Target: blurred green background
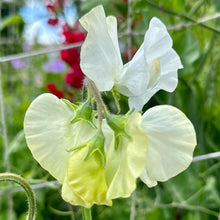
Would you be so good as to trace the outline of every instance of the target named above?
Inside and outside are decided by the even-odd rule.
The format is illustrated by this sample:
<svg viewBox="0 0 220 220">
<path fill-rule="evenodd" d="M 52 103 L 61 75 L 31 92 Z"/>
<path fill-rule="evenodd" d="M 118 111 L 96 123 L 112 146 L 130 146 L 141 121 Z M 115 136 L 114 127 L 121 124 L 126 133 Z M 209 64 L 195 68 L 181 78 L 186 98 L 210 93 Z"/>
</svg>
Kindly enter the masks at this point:
<svg viewBox="0 0 220 220">
<path fill-rule="evenodd" d="M 195 126 L 198 144 L 195 151 L 194 156 L 220 151 L 220 0 L 132 0 L 130 4 L 132 12 L 129 16 L 132 22 L 132 45 L 127 44 L 128 1 L 122 0 L 94 0 L 72 1 L 65 2 L 66 8 L 57 12 L 60 20 L 64 19 L 73 27 L 77 19 L 96 5 L 103 4 L 107 15 L 115 15 L 118 20 L 118 30 L 120 46 L 124 61 L 126 62 L 126 51 L 130 45 L 134 51 L 141 45 L 150 20 L 154 16 L 160 18 L 166 25 L 173 40 L 174 48 L 178 53 L 182 61 L 184 68 L 178 72 L 179 80 L 177 89 L 171 94 L 161 90 L 145 105 L 144 110 L 159 104 L 169 104 L 177 107 L 183 111 Z M 9 146 L 10 164 L 10 171 L 23 176 L 33 185 L 40 188 L 34 190 L 37 198 L 37 220 L 81 219 L 81 208 L 67 205 L 60 196 L 60 185 L 49 181 L 55 181 L 34 159 L 26 145 L 23 132 L 23 121 L 25 112 L 33 99 L 44 92 L 50 92 L 47 85 L 55 84 L 58 90 L 63 92 L 64 97 L 76 102 L 81 99 L 81 90 L 68 86 L 65 77 L 70 68 L 65 62 L 59 73 L 44 66 L 61 60 L 59 52 L 52 52 L 1 63 L 5 116 L 7 127 L 7 135 Z M 211 220 L 218 219 L 220 208 L 220 159 L 216 158 L 192 163 L 186 171 L 168 181 L 153 188 L 147 188 L 143 183 L 138 181 L 136 195 L 132 197 L 135 202 L 135 220 Z M 0 59 L 6 56 L 42 49 L 64 43 L 59 25 L 48 25 L 47 21 L 54 15 L 46 9 L 47 1 L 34 0 L 30 1 L 10 1 L 0 0 Z M 5 183 L 0 183 L 0 219 L 9 219 L 9 211 L 11 218 L 21 220 L 25 219 L 27 210 L 26 197 L 17 185 Z M 110 220 L 114 219 L 125 220 L 129 219 L 132 199 L 115 199 L 113 207 L 94 206 L 92 212 L 94 220 Z M 6 162 L 4 158 L 3 137 L 3 127 L 1 122 L 0 127 L 0 172 L 6 172 Z M 13 197 L 13 208 L 9 209 L 7 201 L 9 197 Z M 106 96 L 106 101 L 111 103 L 111 97 Z M 200 24 L 201 19 L 207 19 Z"/>
</svg>

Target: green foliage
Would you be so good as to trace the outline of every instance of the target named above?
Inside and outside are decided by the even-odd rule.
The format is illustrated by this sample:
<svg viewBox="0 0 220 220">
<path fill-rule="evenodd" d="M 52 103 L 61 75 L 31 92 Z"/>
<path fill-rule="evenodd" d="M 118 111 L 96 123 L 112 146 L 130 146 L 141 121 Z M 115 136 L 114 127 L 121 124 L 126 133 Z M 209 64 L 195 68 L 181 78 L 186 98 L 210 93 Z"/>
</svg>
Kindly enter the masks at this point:
<svg viewBox="0 0 220 220">
<path fill-rule="evenodd" d="M 11 25 L 14 25 L 16 29 L 17 29 L 19 34 L 22 34 L 24 27 L 25 24 L 23 19 L 22 16 L 18 15 L 14 15 L 3 19 L 0 24 L 0 32 L 4 29 Z"/>
</svg>

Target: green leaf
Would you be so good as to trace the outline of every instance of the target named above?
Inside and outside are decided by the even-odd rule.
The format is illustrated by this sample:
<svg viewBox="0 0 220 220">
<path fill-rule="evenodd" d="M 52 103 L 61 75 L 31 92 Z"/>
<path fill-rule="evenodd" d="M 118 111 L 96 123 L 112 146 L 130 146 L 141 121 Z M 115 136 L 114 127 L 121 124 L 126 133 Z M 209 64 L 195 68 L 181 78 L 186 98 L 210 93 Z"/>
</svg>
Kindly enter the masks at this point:
<svg viewBox="0 0 220 220">
<path fill-rule="evenodd" d="M 20 34 L 21 34 L 24 28 L 24 25 L 25 23 L 21 15 L 13 15 L 8 17 L 7 17 L 2 20 L 0 24 L 0 31 L 1 31 L 7 27 L 11 25 L 13 25 L 18 29 L 19 33 Z"/>
</svg>

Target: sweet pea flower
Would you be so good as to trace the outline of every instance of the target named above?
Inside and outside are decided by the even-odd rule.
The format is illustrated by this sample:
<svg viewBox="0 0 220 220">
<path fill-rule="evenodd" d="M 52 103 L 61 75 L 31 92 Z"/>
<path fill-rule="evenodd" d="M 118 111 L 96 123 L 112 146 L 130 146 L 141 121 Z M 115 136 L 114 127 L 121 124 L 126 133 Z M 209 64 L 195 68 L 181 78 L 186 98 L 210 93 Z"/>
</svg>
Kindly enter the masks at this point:
<svg viewBox="0 0 220 220">
<path fill-rule="evenodd" d="M 123 197 L 129 197 L 136 187 L 136 181 L 139 176 L 145 184 L 150 187 L 156 186 L 158 181 L 165 181 L 186 169 L 192 161 L 192 156 L 196 143 L 196 138 L 194 129 L 191 123 L 182 112 L 174 107 L 166 105 L 158 106 L 152 108 L 145 112 L 143 116 L 139 113 L 133 113 L 129 115 L 121 116 L 113 116 L 112 122 L 107 118 L 103 121 L 101 130 L 83 120 L 83 114 L 75 109 L 74 105 L 66 100 L 62 100 L 51 94 L 42 94 L 33 101 L 26 112 L 24 123 L 24 131 L 27 144 L 34 157 L 40 164 L 45 169 L 62 184 L 62 198 L 73 205 L 79 205 L 89 208 L 94 204 L 105 205 L 112 206 L 112 199 Z M 84 107 L 90 107 L 85 102 L 82 107 L 78 109 L 88 112 Z M 96 119 L 94 119 L 93 123 L 96 123 Z M 115 119 L 118 119 L 119 125 Z M 91 118 L 91 113 L 88 118 Z"/>
<path fill-rule="evenodd" d="M 34 157 L 40 164 L 45 169 L 62 184 L 62 196 L 64 200 L 74 205 L 80 205 L 88 208 L 95 204 L 99 204 L 112 205 L 112 199 L 120 197 L 129 197 L 136 187 L 136 180 L 142 173 L 145 167 L 148 142 L 146 134 L 142 127 L 142 119 L 140 113 L 134 113 L 128 116 L 124 125 L 125 130 L 128 136 L 121 136 L 117 149 L 115 149 L 115 139 L 114 132 L 104 119 L 101 131 L 85 121 L 74 118 L 77 114 L 72 105 L 67 101 L 62 100 L 51 94 L 42 94 L 33 101 L 27 110 L 24 121 L 24 131 L 28 147 L 31 151 Z"/>
<path fill-rule="evenodd" d="M 164 24 L 159 19 L 155 17 L 151 19 L 149 27 L 145 34 L 144 41 L 131 61 L 124 65 L 123 65 L 120 53 L 117 34 L 117 22 L 115 17 L 111 16 L 106 17 L 102 6 L 97 6 L 79 20 L 81 24 L 88 33 L 81 49 L 81 63 L 80 63 L 82 70 L 87 77 L 94 81 L 99 91 L 109 91 L 115 86 L 118 91 L 124 95 L 129 97 L 129 106 L 137 110 L 141 110 L 143 106 L 158 90 L 162 89 L 171 93 L 176 88 L 178 80 L 177 77 L 177 70 L 183 67 L 178 55 L 172 48 L 172 40 Z"/>
</svg>

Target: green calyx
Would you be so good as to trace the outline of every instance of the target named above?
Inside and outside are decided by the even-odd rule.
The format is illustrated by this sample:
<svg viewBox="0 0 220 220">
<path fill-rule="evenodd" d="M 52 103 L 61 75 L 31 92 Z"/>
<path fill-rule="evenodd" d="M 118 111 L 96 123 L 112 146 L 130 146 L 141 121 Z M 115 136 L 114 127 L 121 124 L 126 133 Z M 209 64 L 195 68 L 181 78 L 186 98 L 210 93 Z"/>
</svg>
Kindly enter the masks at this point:
<svg viewBox="0 0 220 220">
<path fill-rule="evenodd" d="M 120 116 L 121 115 L 116 115 L 110 114 L 106 111 L 104 111 L 105 116 L 108 124 L 112 129 L 114 131 L 115 139 L 115 150 L 117 150 L 119 146 L 121 141 L 122 141 L 122 137 L 124 137 L 130 140 L 132 139 L 130 135 L 128 133 L 126 128 L 129 115 L 131 115 L 132 114 L 134 110 L 132 108 L 132 110 L 127 113 L 127 114 Z"/>
<path fill-rule="evenodd" d="M 83 103 L 76 109 L 75 110 L 75 115 L 71 122 L 72 123 L 73 123 L 83 120 L 83 121 L 87 121 L 92 127 L 96 128 L 96 126 L 93 121 L 94 115 L 92 104 L 91 100 L 87 99 L 87 101 Z"/>
<path fill-rule="evenodd" d="M 70 102 L 69 100 L 62 98 L 61 100 L 72 110 L 75 112 L 75 111 L 78 107 L 78 105 L 76 105 Z"/>
<path fill-rule="evenodd" d="M 87 148 L 88 146 L 88 151 L 86 156 L 84 160 L 85 161 L 90 160 L 88 159 L 92 156 L 94 156 L 98 163 L 100 163 L 102 167 L 105 167 L 105 163 L 106 161 L 104 148 L 105 138 L 103 133 L 101 129 L 98 129 L 97 133 L 94 135 L 86 145 Z"/>
</svg>

